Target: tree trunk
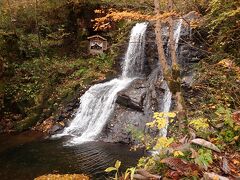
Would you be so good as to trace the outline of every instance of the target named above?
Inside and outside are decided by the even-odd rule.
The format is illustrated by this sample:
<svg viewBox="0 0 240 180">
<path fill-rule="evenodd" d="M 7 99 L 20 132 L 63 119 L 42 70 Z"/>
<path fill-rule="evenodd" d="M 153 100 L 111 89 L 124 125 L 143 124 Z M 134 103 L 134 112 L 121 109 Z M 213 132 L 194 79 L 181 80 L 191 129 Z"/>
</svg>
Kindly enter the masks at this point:
<svg viewBox="0 0 240 180">
<path fill-rule="evenodd" d="M 158 55 L 160 63 L 160 64 L 162 67 L 163 75 L 166 75 L 167 74 L 169 69 L 165 55 L 163 45 L 162 34 L 162 30 L 161 32 L 162 28 L 161 21 L 162 20 L 158 19 L 156 21 L 155 31 L 157 47 L 158 51 Z M 158 17 L 160 15 L 160 11 L 159 0 L 154 0 L 155 12 Z"/>
<path fill-rule="evenodd" d="M 169 19 L 169 46 L 171 55 L 173 68 L 175 68 L 175 66 L 178 66 L 177 62 L 176 49 L 174 39 L 174 22 L 172 16 L 170 16 Z M 173 9 L 173 4 L 172 0 L 169 0 L 169 11 L 172 11 Z"/>
<path fill-rule="evenodd" d="M 171 15 L 169 18 L 169 43 L 172 62 L 172 69 L 171 78 L 169 83 L 173 85 L 171 85 L 169 86 L 170 90 L 173 94 L 175 98 L 176 102 L 176 106 L 175 109 L 178 113 L 178 118 L 181 119 L 185 117 L 184 106 L 184 102 L 181 90 L 181 83 L 180 70 L 177 60 L 176 50 L 174 36 L 174 23 L 173 18 Z M 171 0 L 169 0 L 169 11 L 173 11 L 173 1 Z"/>
<path fill-rule="evenodd" d="M 174 25 L 173 18 L 169 16 L 169 45 L 172 61 L 173 68 L 171 70 L 167 63 L 167 60 L 164 51 L 163 44 L 161 28 L 162 29 L 160 18 L 156 20 L 156 25 L 155 30 L 158 53 L 159 60 L 162 67 L 163 75 L 164 78 L 167 82 L 170 90 L 173 94 L 176 100 L 176 105 L 177 103 L 175 110 L 179 112 L 179 120 L 180 118 L 181 120 L 184 115 L 183 99 L 181 91 L 181 87 L 180 70 L 177 62 L 177 58 L 175 45 L 174 38 Z M 158 0 L 154 0 L 155 12 L 158 17 L 160 14 L 160 7 L 159 5 L 160 1 Z M 173 1 L 169 0 L 169 11 L 173 11 Z"/>
</svg>

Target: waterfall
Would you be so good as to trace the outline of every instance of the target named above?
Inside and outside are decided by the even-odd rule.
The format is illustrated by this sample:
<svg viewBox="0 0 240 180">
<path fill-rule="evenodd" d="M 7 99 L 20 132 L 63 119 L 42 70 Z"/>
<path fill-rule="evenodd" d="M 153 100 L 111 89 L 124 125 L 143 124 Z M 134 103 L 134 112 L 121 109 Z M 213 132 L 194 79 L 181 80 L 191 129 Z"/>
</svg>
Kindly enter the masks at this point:
<svg viewBox="0 0 240 180">
<path fill-rule="evenodd" d="M 162 88 L 166 90 L 165 91 L 163 98 L 163 102 L 161 111 L 164 112 L 169 112 L 171 107 L 171 103 L 172 93 L 171 93 L 166 81 L 163 81 Z M 166 126 L 161 130 L 159 135 L 162 136 L 166 137 L 167 136 L 167 132 L 168 122 L 167 122 Z M 166 120 L 168 121 L 168 119 L 166 116 Z"/>
<path fill-rule="evenodd" d="M 176 30 L 175 28 L 174 35 L 175 47 L 175 51 L 177 51 L 178 45 L 179 40 L 181 35 L 182 23 L 183 20 L 181 18 L 178 22 L 177 20 L 176 26 Z"/>
<path fill-rule="evenodd" d="M 117 93 L 122 90 L 129 86 L 129 85 L 133 80 L 141 75 L 143 69 L 144 59 L 145 38 L 145 34 L 147 27 L 147 23 L 137 23 L 132 29 L 129 43 L 122 69 L 123 69 L 122 74 L 119 78 L 114 79 L 108 82 L 104 83 L 97 84 L 91 87 L 80 99 L 80 106 L 75 117 L 71 123 L 69 127 L 65 128 L 62 134 L 58 135 L 61 136 L 68 135 L 73 136 L 69 143 L 74 144 L 82 143 L 82 142 L 95 140 L 100 133 L 107 122 L 114 109 L 117 96 Z"/>
<path fill-rule="evenodd" d="M 145 52 L 144 54 L 145 44 L 145 33 L 147 26 L 146 22 L 141 24 L 137 24 L 132 30 L 131 34 L 128 48 L 127 52 L 125 56 L 125 60 L 123 66 L 122 78 L 128 78 L 141 76 L 143 69 L 144 62 L 144 58 Z"/>
</svg>

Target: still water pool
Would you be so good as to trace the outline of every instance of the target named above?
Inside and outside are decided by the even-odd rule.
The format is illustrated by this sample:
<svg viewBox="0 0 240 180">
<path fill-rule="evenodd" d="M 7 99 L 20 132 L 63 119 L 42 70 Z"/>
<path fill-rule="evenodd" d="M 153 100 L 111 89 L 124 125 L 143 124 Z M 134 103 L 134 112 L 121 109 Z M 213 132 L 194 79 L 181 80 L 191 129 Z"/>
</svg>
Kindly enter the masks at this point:
<svg viewBox="0 0 240 180">
<path fill-rule="evenodd" d="M 107 174 L 104 173 L 104 169 L 110 166 L 113 166 L 116 160 L 120 160 L 122 163 L 123 170 L 124 168 L 136 165 L 137 159 L 143 154 L 140 152 L 129 152 L 129 146 L 120 144 L 115 144 L 100 142 L 91 142 L 74 146 L 63 146 L 64 142 L 66 142 L 66 138 L 56 139 L 46 139 L 42 138 L 37 134 L 32 133 L 28 134 L 11 136 L 0 136 L 0 180 L 30 180 L 36 177 L 44 174 L 55 173 L 63 174 L 68 173 L 82 173 L 90 175 L 94 179 L 106 179 Z"/>
</svg>

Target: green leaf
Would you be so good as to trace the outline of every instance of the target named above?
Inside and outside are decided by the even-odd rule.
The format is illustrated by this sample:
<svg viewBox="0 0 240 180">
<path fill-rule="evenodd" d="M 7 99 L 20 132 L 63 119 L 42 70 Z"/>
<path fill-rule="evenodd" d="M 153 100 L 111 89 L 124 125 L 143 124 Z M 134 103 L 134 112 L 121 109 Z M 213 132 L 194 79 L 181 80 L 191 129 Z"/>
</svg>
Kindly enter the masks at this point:
<svg viewBox="0 0 240 180">
<path fill-rule="evenodd" d="M 195 159 L 195 163 L 198 164 L 198 165 L 206 170 L 207 170 L 208 166 L 213 162 L 212 158 L 212 154 L 211 150 L 209 150 L 199 149 L 198 154 L 198 155 Z"/>
<path fill-rule="evenodd" d="M 105 172 L 109 172 L 108 173 L 112 171 L 116 171 L 118 170 L 114 167 L 107 167 L 109 168 L 105 169 Z"/>
<path fill-rule="evenodd" d="M 117 160 L 115 164 L 115 168 L 118 169 L 119 169 L 120 165 L 121 165 L 121 161 Z"/>
</svg>

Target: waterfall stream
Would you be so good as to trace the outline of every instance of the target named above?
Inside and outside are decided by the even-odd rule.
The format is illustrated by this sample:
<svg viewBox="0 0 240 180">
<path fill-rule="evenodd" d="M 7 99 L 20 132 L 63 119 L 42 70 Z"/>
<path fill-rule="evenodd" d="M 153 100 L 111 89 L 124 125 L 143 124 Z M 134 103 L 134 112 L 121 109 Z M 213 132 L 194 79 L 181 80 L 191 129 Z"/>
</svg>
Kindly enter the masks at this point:
<svg viewBox="0 0 240 180">
<path fill-rule="evenodd" d="M 97 84 L 89 88 L 85 93 L 80 99 L 80 107 L 79 107 L 75 117 L 72 121 L 69 127 L 65 128 L 62 134 L 54 135 L 56 137 L 68 135 L 73 137 L 66 143 L 70 145 L 73 144 L 79 144 L 87 141 L 91 141 L 95 140 L 102 131 L 108 120 L 114 111 L 117 93 L 128 87 L 134 79 L 138 78 L 142 76 L 144 63 L 145 36 L 147 27 L 147 23 L 138 23 L 132 28 L 128 47 L 122 67 L 122 74 L 120 77 L 104 83 Z M 166 82 L 161 85 L 165 90 L 161 111 L 166 112 L 170 112 L 172 94 L 170 91 Z M 175 24 L 174 31 L 175 48 L 177 51 L 180 36 L 181 32 L 182 20 L 178 20 Z M 167 126 L 161 131 L 160 136 L 166 136 L 167 134 Z"/>
<path fill-rule="evenodd" d="M 137 23 L 132 29 L 129 43 L 122 69 L 123 69 L 121 77 L 117 78 L 105 83 L 97 84 L 91 87 L 80 99 L 80 106 L 75 117 L 71 123 L 69 127 L 65 128 L 63 132 L 60 136 L 67 135 L 73 136 L 69 143 L 72 144 L 78 144 L 87 141 L 91 141 L 95 139 L 101 132 L 103 128 L 113 111 L 115 106 L 115 102 L 117 97 L 117 93 L 122 90 L 128 87 L 133 80 L 141 75 L 143 69 L 144 59 L 145 38 L 145 34 L 147 27 L 147 23 Z"/>
<path fill-rule="evenodd" d="M 179 20 L 178 20 L 175 26 L 176 26 L 176 28 L 174 32 L 174 36 L 175 46 L 175 50 L 177 51 L 179 39 L 180 39 L 182 27 L 182 21 L 184 20 L 181 19 Z"/>
</svg>

